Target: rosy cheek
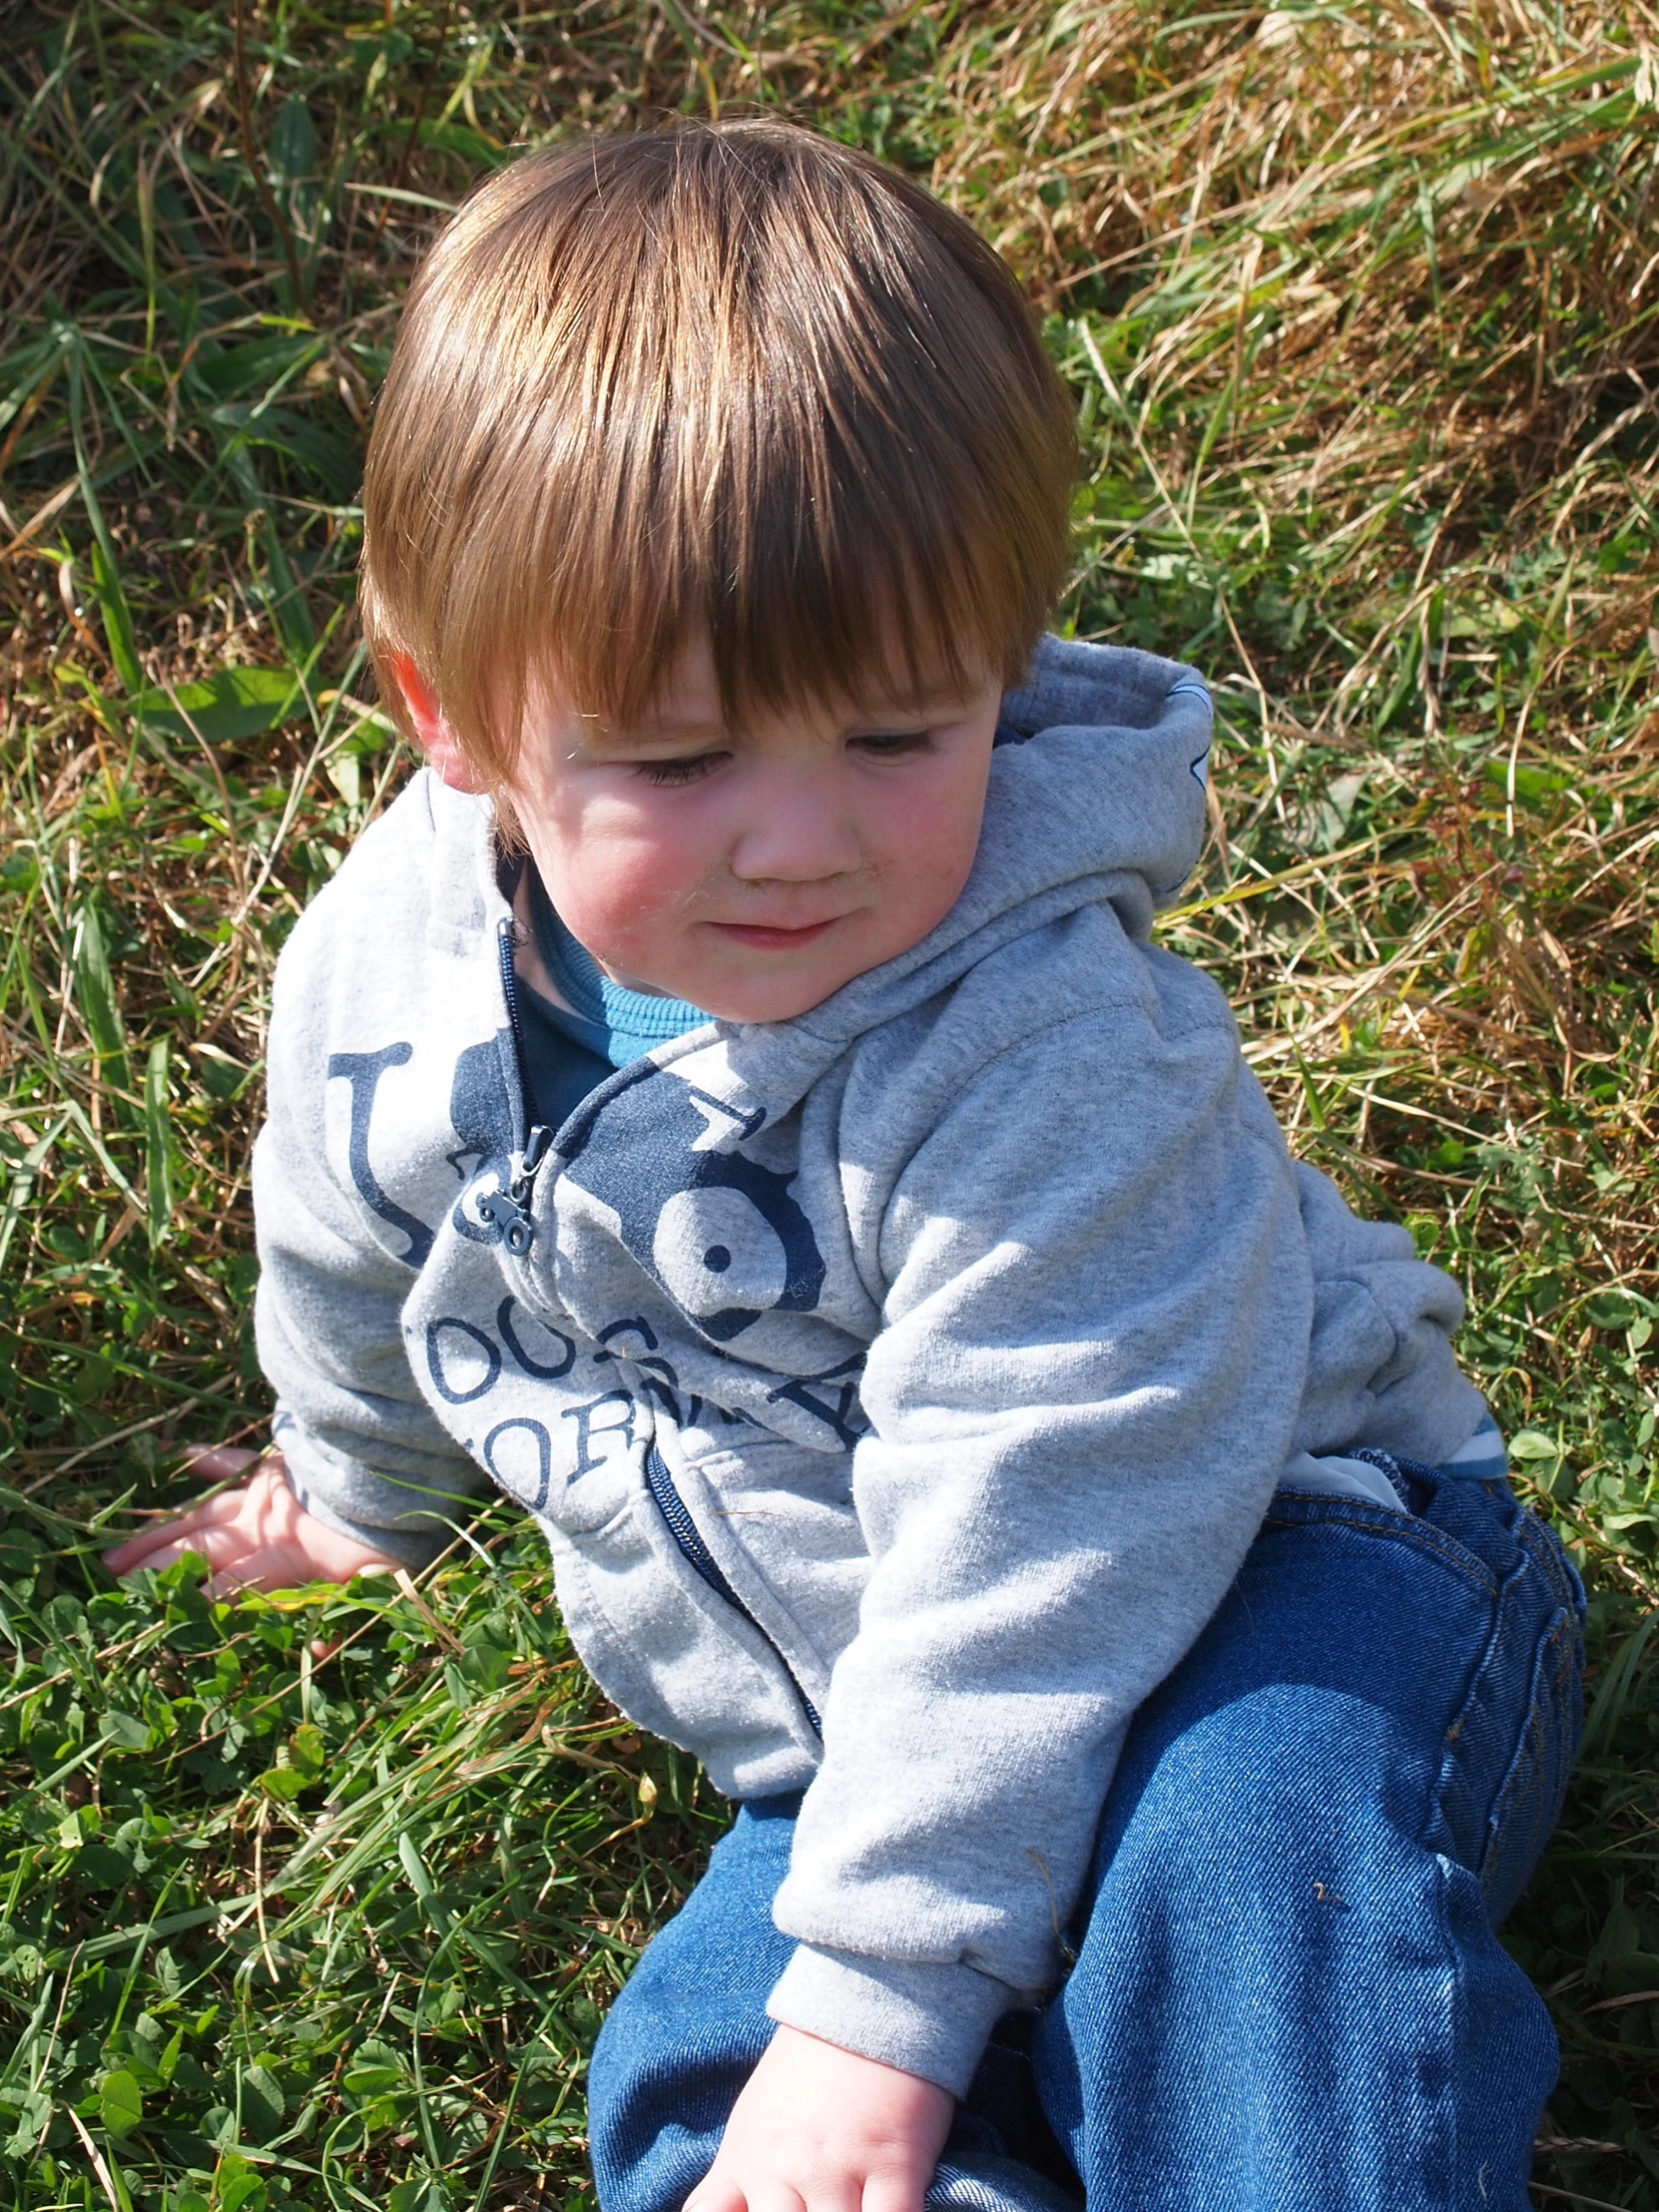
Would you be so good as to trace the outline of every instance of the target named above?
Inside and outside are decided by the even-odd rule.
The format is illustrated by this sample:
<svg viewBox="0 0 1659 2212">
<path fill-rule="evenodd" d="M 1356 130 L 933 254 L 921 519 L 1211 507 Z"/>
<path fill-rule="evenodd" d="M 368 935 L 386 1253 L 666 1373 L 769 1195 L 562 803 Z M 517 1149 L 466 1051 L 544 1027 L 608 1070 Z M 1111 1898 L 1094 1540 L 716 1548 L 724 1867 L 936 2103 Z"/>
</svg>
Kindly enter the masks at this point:
<svg viewBox="0 0 1659 2212">
<path fill-rule="evenodd" d="M 582 857 L 569 876 L 559 911 L 577 937 L 602 958 L 617 957 L 626 943 L 649 931 L 653 905 L 653 877 L 649 868 L 621 863 L 595 864 L 592 854 Z"/>
<path fill-rule="evenodd" d="M 917 804 L 895 812 L 889 820 L 886 840 L 890 852 L 901 861 L 900 878 L 908 882 L 911 897 L 917 906 L 942 900 L 946 908 L 958 893 L 971 869 L 982 818 L 982 793 L 972 786 L 919 795 Z"/>
<path fill-rule="evenodd" d="M 644 973 L 640 957 L 656 949 L 694 886 L 696 870 L 691 857 L 670 838 L 613 825 L 608 834 L 590 825 L 581 835 L 564 842 L 555 903 L 574 935 L 603 960 Z"/>
</svg>

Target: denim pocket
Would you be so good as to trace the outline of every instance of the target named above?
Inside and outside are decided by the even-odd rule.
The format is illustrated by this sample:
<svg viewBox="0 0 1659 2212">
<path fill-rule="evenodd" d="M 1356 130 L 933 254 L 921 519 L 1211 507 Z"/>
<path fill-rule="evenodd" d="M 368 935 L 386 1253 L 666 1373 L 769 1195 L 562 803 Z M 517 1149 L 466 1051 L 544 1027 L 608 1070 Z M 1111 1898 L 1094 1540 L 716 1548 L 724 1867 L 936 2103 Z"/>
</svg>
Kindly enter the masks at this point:
<svg viewBox="0 0 1659 2212">
<path fill-rule="evenodd" d="M 1273 1497 L 1263 1523 L 1264 1530 L 1310 1527 L 1338 1528 L 1392 1543 L 1402 1543 L 1438 1562 L 1488 1597 L 1495 1598 L 1499 1581 L 1490 1563 L 1464 1541 L 1404 1506 L 1388 1507 L 1362 1498 L 1307 1490 L 1280 1489 Z"/>
</svg>

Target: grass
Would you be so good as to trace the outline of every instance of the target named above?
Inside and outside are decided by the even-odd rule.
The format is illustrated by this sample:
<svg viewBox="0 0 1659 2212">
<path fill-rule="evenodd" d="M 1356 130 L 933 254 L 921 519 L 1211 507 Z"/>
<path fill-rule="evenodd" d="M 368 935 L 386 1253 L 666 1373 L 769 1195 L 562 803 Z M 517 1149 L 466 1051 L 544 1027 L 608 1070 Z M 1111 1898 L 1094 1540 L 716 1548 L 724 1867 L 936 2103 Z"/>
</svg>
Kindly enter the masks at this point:
<svg viewBox="0 0 1659 2212">
<path fill-rule="evenodd" d="M 1267 11 L 1144 0 L 757 6 L 599 0 L 553 12 L 433 0 L 18 5 L 0 61 L 0 592 L 6 604 L 0 939 L 0 1617 L 11 1673 L 0 1699 L 0 2164 L 13 2205 L 261 2212 L 266 2205 L 490 2208 L 583 2204 L 581 2066 L 606 1998 L 723 1819 L 694 1768 L 631 1731 L 584 1683 L 550 1603 L 539 1545 L 505 1513 L 488 1516 L 421 1583 L 210 1606 L 186 1571 L 115 1588 L 96 1562 L 111 1530 L 186 1493 L 181 1444 L 260 1432 L 246 1180 L 271 964 L 293 917 L 407 769 L 369 695 L 350 605 L 362 429 L 414 254 L 473 177 L 549 134 L 740 102 L 778 106 L 931 178 L 1007 251 L 1042 306 L 1085 425 L 1073 625 L 1200 661 L 1223 703 L 1214 831 L 1199 882 L 1166 933 L 1223 979 L 1297 1142 L 1370 1208 L 1402 1219 L 1470 1294 L 1462 1352 L 1513 1437 L 1523 1484 L 1573 1545 L 1591 1583 L 1592 1719 L 1565 1823 L 1506 1938 L 1551 1998 L 1566 2060 L 1537 2161 L 1538 2202 L 1659 2208 L 1659 1166 L 1655 1166 L 1659 665 L 1656 590 L 1659 23 L 1637 0 L 1325 0 Z"/>
</svg>

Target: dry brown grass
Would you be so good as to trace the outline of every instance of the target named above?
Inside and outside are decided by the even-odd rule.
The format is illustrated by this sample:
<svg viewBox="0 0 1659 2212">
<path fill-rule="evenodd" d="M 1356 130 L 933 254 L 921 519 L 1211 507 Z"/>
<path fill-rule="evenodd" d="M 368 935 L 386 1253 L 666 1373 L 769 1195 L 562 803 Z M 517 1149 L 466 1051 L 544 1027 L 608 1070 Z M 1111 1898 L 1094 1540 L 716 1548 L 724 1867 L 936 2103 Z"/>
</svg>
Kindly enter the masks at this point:
<svg viewBox="0 0 1659 2212">
<path fill-rule="evenodd" d="M 263 1394 L 248 1355 L 247 1153 L 271 963 L 293 914 L 403 773 L 364 694 L 350 605 L 361 431 L 420 243 L 479 169 L 554 131 L 775 102 L 928 176 L 986 227 L 1049 315 L 1054 349 L 1080 396 L 1079 570 L 1066 612 L 1084 630 L 1196 658 L 1217 683 L 1224 723 L 1205 870 L 1173 939 L 1212 965 L 1299 1142 L 1455 1269 L 1471 1299 L 1465 1356 L 1521 1446 L 1524 1475 L 1590 1569 L 1595 1719 L 1563 1836 L 1513 1933 L 1564 2028 L 1567 2081 L 1551 2112 L 1544 2201 L 1659 2203 L 1659 1894 L 1653 1873 L 1659 1697 L 1647 1658 L 1658 1595 L 1659 17 L 1633 1 L 1483 0 L 1260 9 L 589 2 L 565 11 L 387 0 L 378 12 L 51 0 L 17 7 L 0 73 L 0 599 L 6 959 L 0 984 L 0 1280 L 16 1367 L 0 1374 L 0 1585 L 20 1627 L 16 1747 L 1 1734 L 16 1888 L 0 1931 L 64 1974 L 61 2038 L 28 2044 L 47 2084 L 46 2150 L 13 2159 L 16 2202 L 69 2202 L 69 2167 L 47 2169 L 68 2100 L 95 2092 L 107 2009 L 95 1971 L 70 1962 L 90 1913 L 61 1840 L 70 1785 L 44 1782 L 72 1676 L 95 1728 L 101 1700 L 176 1717 L 158 1734 L 142 1802 L 211 1845 L 168 1875 L 179 1897 L 235 1895 L 246 1880 L 250 1832 L 268 1866 L 298 1850 L 252 1734 L 234 1759 L 226 1707 L 206 1758 L 186 1689 L 160 1677 L 141 1693 L 107 1628 L 85 1628 L 94 1529 L 121 1499 L 165 1496 L 177 1479 L 169 1447 L 259 1422 Z M 526 2174 L 577 2171 L 573 2054 L 592 2029 L 580 1978 L 538 2026 L 520 1987 L 475 1957 L 462 1977 L 478 2074 L 423 2044 L 442 2111 L 402 2085 L 350 2154 L 259 2149 L 272 2193 L 340 2202 L 401 2175 L 431 2202 L 531 2202 Z M 267 2053 L 296 2097 L 307 2051 L 353 2051 L 383 1998 L 384 1959 L 419 1980 L 432 1930 L 401 1888 L 357 1903 L 327 1974 L 306 1964 L 299 1935 L 321 1892 L 311 1858 L 285 1893 L 296 1963 L 278 1988 L 250 1983 L 243 1952 L 178 1940 L 192 1970 L 225 1998 L 208 2071 Z M 632 1791 L 648 1752 L 550 1799 L 526 1766 L 517 1802 L 594 1932 L 593 1987 L 666 1897 L 694 1828 L 641 1826 Z M 509 1909 L 486 1887 L 461 1774 L 486 1703 L 445 1737 L 443 1694 L 404 1664 L 425 1631 L 412 1614 L 365 1635 L 350 1691 L 319 1715 L 329 1746 L 417 1741 L 452 1824 L 422 1827 L 420 1849 L 515 1941 Z M 535 1581 L 527 1560 L 512 1584 L 447 1567 L 425 1595 L 457 1637 L 504 1635 Z M 250 1710 L 299 1715 L 276 1624 L 243 1616 L 197 1626 L 248 1669 Z M 180 2135 L 122 2139 L 138 2201 L 203 2168 L 202 2089 Z M 575 1855 L 626 1813 L 638 1860 L 602 1878 Z M 172 691 L 232 669 L 286 673 L 174 710 Z M 391 1818 L 378 1797 L 338 1831 L 372 1858 Z M 39 1991 L 22 1969 L 0 1984 L 21 2038 Z M 556 1636 L 522 1626 L 515 1665 L 556 1667 Z M 338 2085 L 321 2096 L 329 2127 L 381 2106 Z"/>
</svg>

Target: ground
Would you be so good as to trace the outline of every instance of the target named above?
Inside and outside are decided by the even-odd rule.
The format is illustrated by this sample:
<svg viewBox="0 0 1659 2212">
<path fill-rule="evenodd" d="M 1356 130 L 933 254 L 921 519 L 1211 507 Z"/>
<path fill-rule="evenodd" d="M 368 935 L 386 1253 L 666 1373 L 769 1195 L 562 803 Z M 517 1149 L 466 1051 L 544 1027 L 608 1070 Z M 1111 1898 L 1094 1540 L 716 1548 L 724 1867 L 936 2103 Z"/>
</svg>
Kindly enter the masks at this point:
<svg viewBox="0 0 1659 2212">
<path fill-rule="evenodd" d="M 759 6 L 600 0 L 558 11 L 477 4 L 10 0 L 0 50 L 0 600 L 4 600 L 0 1023 L 0 1626 L 13 1657 L 0 1702 L 0 2167 L 15 2206 L 467 2208 L 582 2202 L 582 2062 L 607 1995 L 723 1820 L 692 1766 L 632 1733 L 589 1689 L 563 1641 L 538 1543 L 503 1512 L 414 1584 L 232 1607 L 206 1603 L 189 1571 L 118 1589 L 97 1563 L 111 1532 L 186 1492 L 181 1443 L 259 1434 L 268 1408 L 251 1351 L 248 1174 L 271 964 L 293 917 L 410 767 L 373 702 L 351 606 L 362 434 L 410 266 L 444 209 L 522 144 L 671 113 L 768 109 L 819 124 L 933 182 L 1009 255 L 1077 394 L 1086 457 L 1065 626 L 1196 660 L 1219 692 L 1212 834 L 1199 879 L 1163 931 L 1223 980 L 1298 1147 L 1456 1274 L 1471 1302 L 1460 1350 L 1511 1436 L 1523 1487 L 1574 1547 L 1592 1588 L 1590 1724 L 1566 1820 L 1506 1938 L 1550 1997 L 1566 2058 L 1537 2163 L 1538 2202 L 1659 2208 L 1655 1375 L 1654 985 L 1659 971 L 1659 631 L 1654 630 L 1659 70 L 1640 0 L 1408 0 L 1212 9 L 1141 0 Z"/>
</svg>

